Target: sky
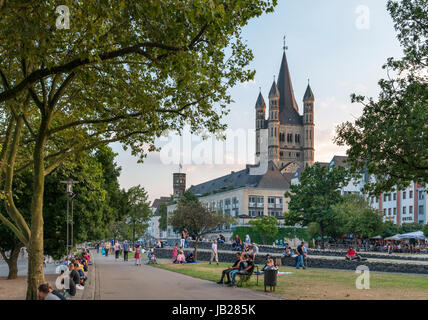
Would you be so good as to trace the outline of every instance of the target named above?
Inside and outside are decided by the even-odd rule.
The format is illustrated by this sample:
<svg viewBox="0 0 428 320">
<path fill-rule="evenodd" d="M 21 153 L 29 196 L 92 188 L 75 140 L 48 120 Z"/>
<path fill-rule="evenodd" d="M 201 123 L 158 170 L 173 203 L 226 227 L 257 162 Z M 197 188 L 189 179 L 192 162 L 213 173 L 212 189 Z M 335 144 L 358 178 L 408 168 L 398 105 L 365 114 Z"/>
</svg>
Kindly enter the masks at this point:
<svg viewBox="0 0 428 320">
<path fill-rule="evenodd" d="M 378 81 L 387 76 L 382 67 L 389 57 L 400 57 L 402 54 L 391 19 L 386 9 L 387 0 L 280 0 L 274 12 L 252 20 L 243 30 L 242 37 L 255 56 L 249 68 L 256 70 L 254 81 L 240 84 L 231 89 L 230 93 L 234 101 L 229 107 L 231 112 L 223 120 L 227 125 L 231 134 L 243 138 L 227 139 L 221 152 L 215 152 L 216 148 L 213 144 L 216 140 L 210 136 L 208 142 L 194 136 L 192 142 L 185 144 L 191 137 L 185 133 L 182 138 L 176 136 L 160 139 L 158 143 L 163 151 L 150 153 L 142 164 L 118 144 L 111 145 L 117 154 L 116 163 L 123 168 L 119 180 L 122 188 L 127 188 L 139 184 L 147 190 L 150 202 L 161 196 L 169 196 L 172 192 L 172 173 L 179 170 L 179 162 L 183 163 L 181 171 L 187 174 L 186 188 L 230 173 L 245 168 L 245 163 L 254 163 L 254 151 L 255 103 L 260 89 L 266 101 L 274 76 L 278 76 L 283 49 L 283 37 L 286 36 L 287 57 L 296 99 L 302 115 L 302 100 L 309 79 L 315 98 L 315 161 L 329 162 L 334 155 L 346 155 L 346 147 L 340 147 L 334 144 L 335 127 L 346 121 L 354 121 L 361 113 L 363 106 L 351 103 L 350 94 L 355 93 L 376 98 L 379 92 Z M 181 160 L 171 161 L 173 154 L 177 154 Z"/>
</svg>

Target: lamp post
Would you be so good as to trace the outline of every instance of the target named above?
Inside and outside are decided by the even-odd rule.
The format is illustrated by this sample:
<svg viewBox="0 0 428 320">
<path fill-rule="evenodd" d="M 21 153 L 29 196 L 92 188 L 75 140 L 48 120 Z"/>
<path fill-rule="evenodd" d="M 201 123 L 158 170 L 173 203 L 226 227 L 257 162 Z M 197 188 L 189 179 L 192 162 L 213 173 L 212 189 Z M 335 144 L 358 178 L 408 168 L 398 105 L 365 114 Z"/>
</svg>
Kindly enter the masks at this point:
<svg viewBox="0 0 428 320">
<path fill-rule="evenodd" d="M 73 212 L 74 207 L 73 200 L 76 195 L 76 194 L 73 193 L 73 185 L 79 183 L 78 181 L 75 181 L 71 179 L 67 179 L 69 180 L 61 181 L 61 183 L 66 184 L 67 206 L 67 215 L 66 219 L 67 231 L 67 242 L 66 246 L 67 250 L 67 255 L 70 256 L 73 245 Z M 70 198 L 71 200 L 71 224 L 70 221 L 70 216 L 69 212 L 70 202 Z M 71 226 L 71 231 L 70 228 L 70 224 Z M 71 236 L 70 238 L 70 234 L 71 232 Z"/>
</svg>

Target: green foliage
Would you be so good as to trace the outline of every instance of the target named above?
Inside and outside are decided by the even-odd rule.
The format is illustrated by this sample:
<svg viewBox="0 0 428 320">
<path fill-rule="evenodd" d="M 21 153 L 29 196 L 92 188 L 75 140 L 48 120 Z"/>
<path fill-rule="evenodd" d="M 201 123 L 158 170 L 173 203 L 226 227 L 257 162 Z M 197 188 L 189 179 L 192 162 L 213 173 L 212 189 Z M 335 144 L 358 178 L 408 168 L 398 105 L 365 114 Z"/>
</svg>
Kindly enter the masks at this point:
<svg viewBox="0 0 428 320">
<path fill-rule="evenodd" d="M 120 228 L 120 236 L 124 239 L 131 239 L 133 243 L 142 236 L 143 236 L 148 226 L 148 222 L 153 214 L 150 208 L 146 191 L 139 184 L 138 186 L 132 187 L 124 193 L 126 200 L 125 204 L 123 208 L 124 216 L 119 228 Z"/>
<path fill-rule="evenodd" d="M 408 233 L 417 231 L 421 231 L 423 228 L 424 227 L 420 224 L 415 222 L 411 223 L 405 223 L 400 226 L 400 230 L 399 231 L 400 234 Z"/>
<path fill-rule="evenodd" d="M 302 239 L 309 243 L 312 238 L 309 234 L 307 228 L 282 227 L 279 227 L 276 237 L 267 239 L 266 243 L 270 245 L 278 240 L 291 239 L 295 237 Z M 234 228 L 233 233 L 231 240 L 237 235 L 243 240 L 247 234 L 251 237 L 251 241 L 259 244 L 263 242 L 262 237 L 260 233 L 254 230 L 253 226 L 239 226 Z"/>
<path fill-rule="evenodd" d="M 162 231 L 166 231 L 168 223 L 167 222 L 167 207 L 165 203 L 161 203 L 158 208 L 157 210 L 159 215 L 160 215 L 159 222 L 159 229 Z"/>
<path fill-rule="evenodd" d="M 358 195 L 345 195 L 342 202 L 333 206 L 333 210 L 339 218 L 338 221 L 338 225 L 343 228 L 338 228 L 339 232 L 338 236 L 344 234 L 348 235 L 352 234 L 355 237 L 368 238 L 379 235 L 383 229 L 383 220 L 376 209 L 373 209 L 367 201 Z"/>
<path fill-rule="evenodd" d="M 258 218 L 254 220 L 250 220 L 249 224 L 251 225 L 254 232 L 259 234 L 261 238 L 261 244 L 270 244 L 269 241 L 270 240 L 276 237 L 278 233 L 278 222 L 276 218 L 275 217 L 267 216 L 263 216 L 262 218 Z"/>
<path fill-rule="evenodd" d="M 331 208 L 342 201 L 342 197 L 340 191 L 340 187 L 346 184 L 349 179 L 347 170 L 344 167 L 334 166 L 330 168 L 316 163 L 314 166 L 305 168 L 300 177 L 300 183 L 290 187 L 290 192 L 286 192 L 284 196 L 290 198 L 288 206 L 289 212 L 284 215 L 286 225 L 291 225 L 298 224 L 302 226 L 307 226 L 313 222 L 319 223 L 320 233 L 322 237 L 326 235 L 334 236 L 341 232 L 337 228 L 341 227 L 338 221 L 342 218 Z"/>
<path fill-rule="evenodd" d="M 383 229 L 381 234 L 382 238 L 385 238 L 393 236 L 399 233 L 400 233 L 400 227 L 392 222 L 393 221 L 385 221 L 383 224 Z"/>
<path fill-rule="evenodd" d="M 428 237 L 428 224 L 426 224 L 423 228 L 424 235 L 427 237 Z"/>
<path fill-rule="evenodd" d="M 388 79 L 383 79 L 379 81 L 381 91 L 377 100 L 353 94 L 352 101 L 363 104 L 364 108 L 362 116 L 353 123 L 347 122 L 340 125 L 337 129 L 336 143 L 340 145 L 346 145 L 350 147 L 347 152 L 349 162 L 354 172 L 360 172 L 367 169 L 369 174 L 377 175 L 376 181 L 368 183 L 365 188 L 369 193 L 376 194 L 392 190 L 396 185 L 400 188 L 406 188 L 411 181 L 422 183 L 428 181 L 428 145 L 428 95 L 428 77 L 426 70 L 428 63 L 428 14 L 426 0 L 407 0 L 395 1 L 389 0 L 387 7 L 394 22 L 394 26 L 398 34 L 398 38 L 404 50 L 404 57 L 398 60 L 390 58 L 384 67 L 388 72 Z M 395 78 L 390 76 L 396 74 Z"/>
</svg>

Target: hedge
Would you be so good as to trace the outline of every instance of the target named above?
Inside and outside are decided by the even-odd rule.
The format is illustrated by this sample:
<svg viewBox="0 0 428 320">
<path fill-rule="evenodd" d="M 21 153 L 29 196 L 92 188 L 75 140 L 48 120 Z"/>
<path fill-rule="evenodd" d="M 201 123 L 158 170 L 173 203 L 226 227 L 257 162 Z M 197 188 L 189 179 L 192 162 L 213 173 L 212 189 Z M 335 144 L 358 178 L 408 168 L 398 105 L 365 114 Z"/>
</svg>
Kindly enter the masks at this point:
<svg viewBox="0 0 428 320">
<path fill-rule="evenodd" d="M 277 240 L 282 240 L 285 238 L 289 239 L 293 239 L 295 234 L 298 239 L 304 239 L 308 243 L 312 241 L 311 237 L 308 234 L 306 228 L 283 227 L 278 229 L 278 235 L 274 238 L 270 238 L 266 244 L 270 245 Z M 253 227 L 247 226 L 238 226 L 233 231 L 233 235 L 231 239 L 232 241 L 235 237 L 237 233 L 243 242 L 247 234 L 250 236 L 252 242 L 258 243 L 259 244 L 263 244 L 259 233 L 254 231 Z"/>
</svg>

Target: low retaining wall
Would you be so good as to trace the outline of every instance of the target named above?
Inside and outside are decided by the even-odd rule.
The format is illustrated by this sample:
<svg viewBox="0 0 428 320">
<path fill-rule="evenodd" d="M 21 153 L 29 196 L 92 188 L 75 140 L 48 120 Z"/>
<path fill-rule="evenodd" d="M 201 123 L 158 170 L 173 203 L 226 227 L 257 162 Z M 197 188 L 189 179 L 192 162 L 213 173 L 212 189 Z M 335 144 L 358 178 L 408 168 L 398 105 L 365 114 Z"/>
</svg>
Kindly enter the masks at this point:
<svg viewBox="0 0 428 320">
<path fill-rule="evenodd" d="M 396 263 L 387 260 L 383 261 L 347 261 L 343 258 L 328 257 L 312 256 L 307 257 L 307 266 L 310 268 L 337 269 L 350 270 L 355 270 L 360 265 L 366 265 L 370 271 L 399 273 L 428 274 L 428 264 L 414 263 L 411 262 L 407 263 L 402 262 Z M 225 262 L 232 263 L 236 260 L 234 252 L 219 250 L 219 262 Z M 168 259 L 172 259 L 171 248 L 155 248 L 155 255 L 159 258 Z M 281 258 L 282 266 L 295 267 L 295 258 L 285 258 L 280 254 L 270 254 L 274 258 Z M 211 250 L 202 249 L 198 249 L 198 261 L 209 261 L 211 253 Z M 258 255 L 255 262 L 260 265 L 264 265 L 264 255 Z M 185 249 L 186 252 L 192 249 Z"/>
<path fill-rule="evenodd" d="M 428 261 L 428 256 L 421 256 L 417 254 L 409 255 L 400 255 L 394 254 L 390 255 L 373 252 L 362 252 L 358 252 L 361 256 L 365 258 L 384 259 L 405 260 L 416 261 Z M 345 257 L 347 253 L 346 250 L 308 249 L 308 255 L 319 256 Z M 259 251 L 262 255 L 267 253 L 272 254 L 282 254 L 285 248 L 281 247 L 277 247 L 265 245 L 259 245 Z M 232 243 L 218 243 L 218 250 L 232 251 Z M 210 242 L 201 242 L 197 245 L 199 249 L 206 249 L 210 250 L 212 243 Z M 194 241 L 189 241 L 189 248 L 194 248 Z"/>
</svg>

